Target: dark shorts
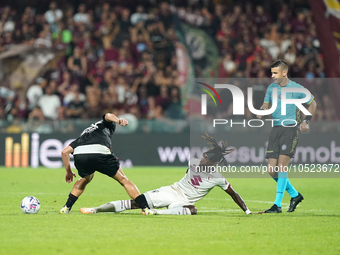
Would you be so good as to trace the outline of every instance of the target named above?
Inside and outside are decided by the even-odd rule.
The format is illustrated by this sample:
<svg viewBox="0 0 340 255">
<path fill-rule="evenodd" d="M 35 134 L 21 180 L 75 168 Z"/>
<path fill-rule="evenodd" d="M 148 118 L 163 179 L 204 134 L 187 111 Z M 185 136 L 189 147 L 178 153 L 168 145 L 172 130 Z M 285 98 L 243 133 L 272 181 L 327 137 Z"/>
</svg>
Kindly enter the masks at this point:
<svg viewBox="0 0 340 255">
<path fill-rule="evenodd" d="M 96 171 L 109 176 L 110 177 L 111 177 L 115 176 L 120 166 L 120 164 L 118 158 L 112 154 L 78 154 L 74 156 L 75 167 L 77 168 L 79 176 L 84 177 L 90 175 Z"/>
<path fill-rule="evenodd" d="M 286 155 L 290 157 L 291 158 L 295 157 L 294 156 L 299 139 L 300 129 L 299 131 L 299 126 L 293 127 L 289 127 L 275 126 L 277 127 L 273 127 L 270 134 L 269 141 L 267 149 L 266 156 L 267 159 L 272 158 L 278 159 L 279 155 Z"/>
</svg>

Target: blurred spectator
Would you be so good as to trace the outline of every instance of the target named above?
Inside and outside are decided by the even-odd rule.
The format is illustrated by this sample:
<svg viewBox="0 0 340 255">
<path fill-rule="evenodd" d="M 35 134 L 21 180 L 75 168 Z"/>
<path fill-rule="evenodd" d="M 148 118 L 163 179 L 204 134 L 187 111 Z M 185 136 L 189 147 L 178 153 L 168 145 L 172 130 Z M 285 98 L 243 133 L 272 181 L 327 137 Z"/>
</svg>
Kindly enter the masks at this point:
<svg viewBox="0 0 340 255">
<path fill-rule="evenodd" d="M 87 64 L 86 57 L 83 55 L 81 50 L 80 47 L 76 46 L 73 51 L 73 53 L 69 58 L 67 64 L 68 69 L 74 74 L 80 76 L 85 75 L 87 72 Z"/>
<path fill-rule="evenodd" d="M 66 114 L 67 117 L 72 118 L 79 118 L 83 115 L 85 110 L 85 106 L 84 102 L 80 99 L 80 95 L 81 95 L 78 90 L 74 95 L 74 97 L 72 101 L 67 105 Z"/>
<path fill-rule="evenodd" d="M 120 26 L 120 35 L 122 38 L 127 37 L 128 37 L 129 33 L 129 29 L 131 25 L 130 18 L 130 10 L 124 7 L 121 13 Z"/>
<path fill-rule="evenodd" d="M 148 97 L 148 108 L 147 119 L 158 119 L 163 117 L 162 111 L 162 107 L 160 106 L 156 106 L 155 102 L 155 98 L 153 97 Z"/>
<path fill-rule="evenodd" d="M 118 77 L 116 88 L 117 97 L 118 103 L 123 104 L 125 100 L 125 97 L 126 87 L 129 88 L 124 77 L 120 76 L 121 77 Z"/>
<path fill-rule="evenodd" d="M 161 106 L 163 110 L 166 110 L 171 102 L 171 100 L 168 93 L 168 87 L 166 86 L 161 86 L 160 91 L 160 93 L 156 98 L 155 102 L 156 106 Z"/>
<path fill-rule="evenodd" d="M 132 25 L 136 25 L 137 23 L 146 21 L 148 19 L 148 15 L 149 14 L 145 13 L 144 7 L 142 5 L 138 5 L 136 9 L 136 12 L 131 15 L 131 19 L 130 20 Z"/>
<path fill-rule="evenodd" d="M 293 33 L 302 33 L 306 32 L 307 29 L 307 25 L 305 21 L 305 17 L 304 13 L 300 12 L 299 11 L 296 18 L 292 20 L 291 25 L 291 29 Z"/>
<path fill-rule="evenodd" d="M 15 45 L 15 43 L 13 39 L 13 34 L 10 32 L 5 32 L 4 38 L 0 41 L 1 42 L 1 46 L 3 49 L 5 51 L 10 49 L 12 45 Z"/>
<path fill-rule="evenodd" d="M 70 73 L 67 71 L 65 71 L 62 75 L 61 80 L 60 78 L 59 83 L 57 89 L 58 93 L 63 97 L 67 96 L 66 95 L 69 91 L 70 90 L 72 81 Z"/>
<path fill-rule="evenodd" d="M 10 112 L 11 116 L 12 114 L 14 118 L 24 119 L 27 119 L 28 115 L 28 105 L 29 103 L 27 98 L 23 90 L 21 89 L 19 90 L 17 90 L 17 94 L 14 100 L 13 101 L 13 106 Z"/>
<path fill-rule="evenodd" d="M 256 8 L 256 11 L 254 16 L 253 21 L 255 24 L 257 28 L 260 33 L 262 36 L 265 29 L 266 28 L 268 23 L 270 22 L 270 18 L 268 14 L 264 12 L 264 10 L 263 6 L 258 5 Z"/>
<path fill-rule="evenodd" d="M 23 24 L 21 28 L 21 30 L 19 30 L 19 34 L 17 38 L 18 41 L 22 41 L 24 44 L 33 45 L 34 43 L 34 38 L 33 34 L 29 31 L 29 27 L 28 24 Z"/>
<path fill-rule="evenodd" d="M 46 123 L 45 118 L 42 111 L 40 107 L 35 107 L 30 113 L 28 117 L 27 128 L 26 132 L 30 132 L 47 133 L 52 133 L 53 130 L 50 125 Z"/>
<path fill-rule="evenodd" d="M 105 68 L 105 60 L 106 59 L 102 58 L 100 59 L 99 59 L 95 67 L 89 72 L 87 77 L 90 82 L 94 85 L 98 85 L 102 82 L 104 74 Z"/>
<path fill-rule="evenodd" d="M 36 47 L 43 48 L 50 48 L 52 47 L 52 43 L 50 39 L 46 38 L 47 36 L 45 31 L 42 31 L 39 33 L 39 37 L 35 40 L 34 44 Z"/>
<path fill-rule="evenodd" d="M 184 113 L 183 115 L 182 109 L 180 97 L 180 92 L 178 88 L 179 87 L 174 87 L 171 89 L 170 98 L 171 101 L 167 109 L 167 112 L 166 117 L 173 119 L 183 119 L 184 117 Z"/>
<path fill-rule="evenodd" d="M 9 15 L 5 10 L 2 15 L 0 23 L 1 23 L 0 27 L 2 28 L 2 32 L 0 29 L 1 32 L 7 33 L 5 32 L 10 32 L 10 33 L 14 32 L 15 28 L 15 23 L 13 18 L 9 17 Z"/>
<path fill-rule="evenodd" d="M 42 111 L 44 116 L 46 119 L 55 120 L 58 118 L 58 114 L 57 109 L 61 106 L 61 102 L 59 97 L 57 95 L 53 94 L 55 90 L 51 84 L 49 84 L 45 89 L 45 94 L 41 96 L 38 102 L 38 106 L 40 107 Z"/>
<path fill-rule="evenodd" d="M 220 78 L 224 78 L 231 77 L 236 71 L 238 67 L 238 64 L 237 64 L 233 61 L 232 56 L 230 53 L 227 53 L 223 59 L 219 66 L 219 73 L 218 73 Z"/>
<path fill-rule="evenodd" d="M 65 24 L 63 22 L 59 22 L 58 25 L 58 29 L 54 32 L 52 36 L 54 40 L 55 39 L 58 38 L 59 35 L 60 37 L 61 42 L 65 44 L 69 44 L 72 40 L 72 34 L 70 30 L 65 28 Z"/>
<path fill-rule="evenodd" d="M 78 8 L 78 13 L 75 14 L 73 18 L 76 23 L 81 23 L 88 24 L 89 22 L 89 15 L 90 14 L 86 13 L 86 5 L 84 4 L 80 4 Z"/>
<path fill-rule="evenodd" d="M 57 26 L 56 25 L 59 20 L 62 19 L 63 15 L 63 12 L 59 9 L 57 9 L 57 5 L 54 1 L 50 3 L 50 9 L 46 12 L 45 13 L 45 18 L 46 22 L 50 24 L 51 26 L 52 32 L 54 32 L 57 28 Z"/>
<path fill-rule="evenodd" d="M 107 70 L 104 72 L 104 76 L 102 80 L 99 85 L 99 87 L 102 91 L 106 91 L 111 83 L 113 83 L 112 73 L 111 70 Z"/>
<path fill-rule="evenodd" d="M 86 98 L 86 96 L 82 93 L 80 91 L 79 85 L 77 83 L 73 83 L 67 91 L 64 97 L 63 102 L 64 105 L 68 105 L 73 101 L 74 101 L 76 96 L 77 96 L 79 101 L 84 102 L 85 102 Z"/>
<path fill-rule="evenodd" d="M 173 19 L 172 21 L 172 16 L 170 10 L 170 8 L 167 2 L 161 2 L 159 6 L 159 12 L 158 16 L 160 21 L 161 21 L 162 27 L 163 25 L 166 30 L 172 25 Z"/>
<path fill-rule="evenodd" d="M 289 65 L 291 65 L 295 63 L 296 57 L 295 47 L 293 45 L 291 46 L 287 49 L 287 51 L 284 55 L 284 59 L 286 60 Z"/>
<path fill-rule="evenodd" d="M 12 90 L 8 88 L 1 86 L 0 87 L 0 104 L 5 110 L 5 112 L 7 112 L 12 108 L 13 104 L 13 100 L 15 99 L 16 93 Z"/>
<path fill-rule="evenodd" d="M 91 38 L 90 32 L 89 31 L 85 31 L 84 33 L 81 41 L 77 43 L 77 45 L 80 49 L 84 50 L 88 50 L 91 47 L 95 45 L 95 43 Z"/>
</svg>

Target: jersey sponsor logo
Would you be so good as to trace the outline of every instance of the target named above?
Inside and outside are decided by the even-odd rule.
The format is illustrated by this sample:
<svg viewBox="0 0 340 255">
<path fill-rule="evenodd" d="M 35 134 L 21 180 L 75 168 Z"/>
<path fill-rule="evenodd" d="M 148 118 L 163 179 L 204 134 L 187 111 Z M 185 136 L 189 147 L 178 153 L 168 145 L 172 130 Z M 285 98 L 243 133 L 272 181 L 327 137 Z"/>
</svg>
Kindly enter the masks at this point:
<svg viewBox="0 0 340 255">
<path fill-rule="evenodd" d="M 202 180 L 200 176 L 198 175 L 194 175 L 192 179 L 191 177 L 191 181 L 192 185 L 196 186 L 200 186 L 200 182 L 202 182 Z"/>
</svg>

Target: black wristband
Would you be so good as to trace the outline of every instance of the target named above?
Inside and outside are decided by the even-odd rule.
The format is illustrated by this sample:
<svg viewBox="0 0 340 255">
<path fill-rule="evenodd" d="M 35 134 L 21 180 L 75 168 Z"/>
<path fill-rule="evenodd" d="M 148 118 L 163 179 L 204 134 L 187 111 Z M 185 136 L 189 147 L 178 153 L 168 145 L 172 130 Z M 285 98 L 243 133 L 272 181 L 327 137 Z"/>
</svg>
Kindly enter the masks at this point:
<svg viewBox="0 0 340 255">
<path fill-rule="evenodd" d="M 304 120 L 304 122 L 307 122 L 305 123 L 309 124 L 311 119 L 312 119 L 312 115 L 307 115 Z"/>
</svg>

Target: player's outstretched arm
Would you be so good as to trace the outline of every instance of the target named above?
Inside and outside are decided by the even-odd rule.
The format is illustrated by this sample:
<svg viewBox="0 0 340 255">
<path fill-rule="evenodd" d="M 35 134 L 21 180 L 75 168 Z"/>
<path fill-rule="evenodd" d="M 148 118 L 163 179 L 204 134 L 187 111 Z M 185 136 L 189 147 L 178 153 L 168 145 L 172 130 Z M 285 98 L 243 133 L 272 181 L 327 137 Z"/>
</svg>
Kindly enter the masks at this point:
<svg viewBox="0 0 340 255">
<path fill-rule="evenodd" d="M 69 183 L 73 181 L 73 177 L 76 177 L 76 175 L 72 172 L 70 164 L 70 161 L 69 154 L 73 152 L 73 148 L 70 146 L 68 146 L 64 148 L 62 152 L 62 160 L 66 171 L 65 180 Z"/>
<path fill-rule="evenodd" d="M 229 185 L 229 187 L 224 191 L 229 194 L 238 206 L 247 214 L 251 214 L 251 212 L 247 207 L 245 203 L 239 194 Z"/>
<path fill-rule="evenodd" d="M 119 118 L 115 115 L 111 113 L 106 113 L 105 116 L 105 120 L 109 122 L 114 122 L 122 126 L 124 126 L 128 125 L 128 121 L 127 120 L 123 118 Z"/>
</svg>

